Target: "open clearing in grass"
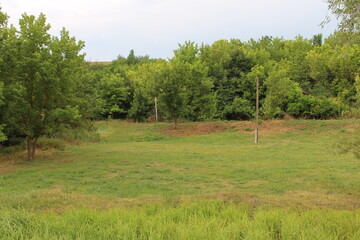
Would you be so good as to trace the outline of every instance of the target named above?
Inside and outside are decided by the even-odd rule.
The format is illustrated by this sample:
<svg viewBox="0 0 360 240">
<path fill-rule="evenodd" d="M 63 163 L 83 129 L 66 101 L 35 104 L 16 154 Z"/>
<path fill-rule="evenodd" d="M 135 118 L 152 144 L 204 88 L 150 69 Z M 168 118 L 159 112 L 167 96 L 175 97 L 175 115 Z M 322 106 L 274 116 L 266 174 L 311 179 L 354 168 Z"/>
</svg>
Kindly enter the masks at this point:
<svg viewBox="0 0 360 240">
<path fill-rule="evenodd" d="M 209 195 L 238 195 L 249 196 L 252 202 L 255 197 L 261 202 L 268 198 L 272 205 L 277 198 L 282 205 L 285 199 L 293 199 L 290 203 L 312 205 L 306 202 L 312 198 L 315 205 L 329 205 L 336 208 L 353 209 L 360 206 L 360 163 L 350 155 L 338 155 L 333 152 L 332 145 L 339 137 L 350 137 L 360 133 L 360 123 L 356 120 L 335 120 L 331 121 L 275 121 L 263 124 L 267 127 L 266 134 L 262 135 L 260 130 L 261 143 L 253 144 L 253 135 L 243 130 L 251 127 L 251 123 L 184 123 L 179 131 L 183 133 L 197 128 L 200 135 L 190 137 L 176 137 L 166 134 L 169 128 L 169 124 L 138 124 L 114 121 L 98 123 L 99 130 L 103 136 L 103 141 L 96 144 L 70 147 L 66 150 L 50 154 L 46 152 L 34 163 L 14 160 L 10 161 L 2 160 L 0 167 L 0 190 L 2 195 L 0 199 L 40 194 L 49 191 L 59 191 L 65 194 L 77 194 L 86 196 L 129 199 L 148 197 L 203 197 Z M 214 134 L 201 135 L 198 130 L 205 126 L 217 126 Z"/>
<path fill-rule="evenodd" d="M 302 217 L 307 216 L 305 221 L 318 221 L 308 216 L 324 213 L 323 224 L 341 221 L 343 213 L 357 220 L 349 227 L 345 221 L 337 226 L 347 228 L 353 239 L 360 233 L 353 229 L 360 229 L 359 221 L 360 195 L 360 162 L 351 155 L 342 155 L 334 154 L 333 145 L 338 139 L 351 137 L 360 134 L 360 120 L 332 120 L 326 121 L 298 120 L 264 122 L 260 131 L 260 144 L 253 144 L 253 123 L 246 122 L 183 123 L 175 133 L 170 124 L 138 124 L 121 121 L 98 122 L 98 127 L 103 139 L 100 143 L 69 147 L 64 151 L 49 151 L 41 152 L 37 161 L 31 163 L 25 162 L 16 155 L 12 157 L 2 157 L 0 164 L 0 211 L 11 219 L 18 216 L 17 221 L 27 216 L 40 225 L 48 218 L 64 219 L 62 224 L 70 224 L 69 214 L 79 214 L 78 218 L 99 215 L 102 220 L 118 214 L 110 211 L 126 211 L 136 219 L 136 215 L 154 206 L 163 214 L 174 206 L 180 211 L 200 201 L 206 209 L 206 202 L 214 201 L 225 208 L 237 208 L 245 204 L 248 208 L 264 209 L 268 210 L 250 210 L 256 214 L 270 214 L 271 209 L 276 208 L 281 219 L 289 217 L 295 221 L 303 221 Z M 178 225 L 177 221 L 170 221 L 168 226 L 159 232 L 164 235 L 150 235 L 157 239 L 166 239 L 166 233 L 174 227 L 174 239 L 183 237 L 192 231 L 185 232 L 187 225 Z M 207 228 L 209 233 L 219 216 L 210 214 L 208 218 L 199 224 L 199 228 Z M 156 234 L 145 218 L 140 220 L 149 228 L 138 234 Z M 248 217 L 247 229 L 257 226 L 256 218 Z M 223 239 L 236 238 L 236 234 L 230 230 L 222 235 Z M 337 239 L 339 232 L 326 233 L 334 235 L 324 235 L 323 239 Z M 150 239 L 149 235 L 141 235 L 140 239 Z M 263 235 L 272 234 L 267 227 Z M 37 218 L 32 212 L 43 212 Z M 117 218 L 117 221 L 131 221 L 128 219 Z M 89 209 L 76 213 L 78 208 Z M 78 239 L 92 239 L 83 235 Z M 39 239 L 52 239 L 42 235 Z M 335 210 L 327 217 L 330 208 Z M 46 226 L 51 229 L 62 226 Z M 237 228 L 229 223 L 226 227 Z M 310 210 L 318 207 L 324 210 Z M 163 220 L 159 220 L 158 224 L 164 224 Z M 129 235 L 127 239 L 137 239 Z M 201 235 L 205 238 L 212 238 L 207 235 Z M 302 239 L 311 239 L 309 236 Z M 53 212 L 61 214 L 56 216 Z M 197 239 L 188 237 L 184 239 Z"/>
</svg>

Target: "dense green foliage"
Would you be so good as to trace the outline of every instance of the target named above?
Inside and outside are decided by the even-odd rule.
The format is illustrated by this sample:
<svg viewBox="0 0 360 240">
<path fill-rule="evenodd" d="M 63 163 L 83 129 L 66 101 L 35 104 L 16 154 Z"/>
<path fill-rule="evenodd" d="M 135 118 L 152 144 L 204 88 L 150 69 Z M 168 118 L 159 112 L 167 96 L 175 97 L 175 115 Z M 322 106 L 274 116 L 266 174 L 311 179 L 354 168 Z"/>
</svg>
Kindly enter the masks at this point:
<svg viewBox="0 0 360 240">
<path fill-rule="evenodd" d="M 84 117 L 92 116 L 94 111 L 89 103 L 96 103 L 96 91 L 93 90 L 87 74 L 88 70 L 85 64 L 84 57 L 80 52 L 84 46 L 83 41 L 75 41 L 64 28 L 60 33 L 59 37 L 49 35 L 50 25 L 46 23 L 46 17 L 41 13 L 38 18 L 24 14 L 19 21 L 19 29 L 6 25 L 6 18 L 2 18 L 0 33 L 1 38 L 0 67 L 1 80 L 0 85 L 0 125 L 8 139 L 5 144 L 11 145 L 17 142 L 17 138 L 26 138 L 28 153 L 28 160 L 34 160 L 37 142 L 40 137 L 46 135 L 52 135 L 60 131 L 66 126 L 77 126 Z M 4 136 L 0 134 L 0 140 L 6 140 Z"/>
<path fill-rule="evenodd" d="M 172 120 L 182 118 L 193 121 L 206 120 L 214 118 L 230 120 L 246 120 L 254 118 L 255 94 L 255 83 L 257 76 L 260 80 L 260 102 L 261 114 L 266 118 L 280 118 L 287 114 L 299 118 L 306 118 L 325 119 L 339 116 L 351 109 L 359 106 L 359 91 L 356 84 L 360 67 L 360 48 L 358 44 L 352 43 L 342 43 L 342 33 L 336 33 L 323 41 L 321 34 L 316 36 L 312 39 L 305 39 L 299 36 L 294 40 L 285 40 L 281 38 L 264 37 L 258 41 L 252 40 L 245 42 L 236 39 L 215 41 L 212 45 L 205 45 L 199 46 L 192 42 L 186 42 L 174 51 L 174 57 L 168 61 L 134 56 L 132 51 L 128 58 L 120 57 L 109 65 L 105 66 L 90 66 L 99 82 L 108 84 L 116 78 L 122 87 L 117 91 L 107 91 L 108 95 L 102 94 L 104 101 L 115 107 L 120 114 L 111 116 L 118 118 L 130 117 L 138 121 L 146 119 L 153 114 L 154 97 L 158 97 L 161 116 Z M 105 108 L 103 114 L 106 118 L 113 113 L 111 108 Z M 140 91 L 143 98 L 140 102 Z M 353 37 L 359 33 L 352 33 Z"/>
<path fill-rule="evenodd" d="M 360 30 L 360 4 L 358 0 L 327 0 L 329 8 L 339 21 L 339 29 L 342 31 L 359 32 Z M 327 18 L 325 22 L 323 23 L 325 23 L 331 19 Z"/>
</svg>

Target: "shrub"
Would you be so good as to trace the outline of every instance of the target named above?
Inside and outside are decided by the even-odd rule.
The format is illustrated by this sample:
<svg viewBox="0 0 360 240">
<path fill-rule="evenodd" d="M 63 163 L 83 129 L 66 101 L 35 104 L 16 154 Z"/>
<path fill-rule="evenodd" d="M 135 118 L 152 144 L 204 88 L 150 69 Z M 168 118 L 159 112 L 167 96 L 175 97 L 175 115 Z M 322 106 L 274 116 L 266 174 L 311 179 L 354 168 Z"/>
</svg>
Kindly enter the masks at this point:
<svg viewBox="0 0 360 240">
<path fill-rule="evenodd" d="M 134 98 L 131 104 L 131 108 L 130 108 L 128 113 L 128 117 L 134 119 L 134 121 L 139 122 L 144 122 L 150 115 L 152 106 L 148 99 L 144 94 L 142 89 L 140 87 L 136 88 L 134 94 Z"/>
<path fill-rule="evenodd" d="M 76 126 L 63 126 L 62 130 L 55 134 L 50 134 L 49 137 L 54 138 L 62 139 L 68 142 L 69 142 L 77 144 L 81 142 L 96 142 L 100 141 L 100 136 L 95 125 L 91 122 L 83 122 Z"/>
<path fill-rule="evenodd" d="M 228 120 L 248 120 L 252 118 L 254 113 L 254 108 L 251 104 L 251 102 L 245 99 L 240 98 L 236 97 L 233 101 L 231 105 L 225 107 L 224 112 L 224 117 Z"/>
<path fill-rule="evenodd" d="M 288 104 L 286 111 L 287 113 L 296 117 L 312 118 L 319 119 L 326 119 L 338 116 L 348 108 L 343 104 L 336 98 L 319 98 L 312 96 L 302 96 L 294 100 Z"/>
<path fill-rule="evenodd" d="M 354 137 L 356 138 L 348 139 L 344 139 L 339 141 L 335 146 L 338 151 L 340 154 L 351 153 L 358 159 L 360 159 L 360 137 Z"/>
<path fill-rule="evenodd" d="M 66 146 L 66 141 L 62 140 L 64 139 L 51 138 L 43 137 L 38 139 L 37 146 L 40 149 L 45 150 L 54 149 L 65 150 Z"/>
</svg>

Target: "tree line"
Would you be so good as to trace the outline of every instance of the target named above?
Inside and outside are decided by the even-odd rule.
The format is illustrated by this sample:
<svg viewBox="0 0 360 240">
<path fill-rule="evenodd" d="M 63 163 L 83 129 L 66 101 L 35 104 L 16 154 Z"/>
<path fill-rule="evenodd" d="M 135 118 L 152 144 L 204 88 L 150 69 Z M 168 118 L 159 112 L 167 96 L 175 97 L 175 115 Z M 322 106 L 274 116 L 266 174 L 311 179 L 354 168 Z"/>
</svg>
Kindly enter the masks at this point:
<svg viewBox="0 0 360 240">
<path fill-rule="evenodd" d="M 87 63 L 82 52 L 85 43 L 77 40 L 64 28 L 58 36 L 52 36 L 49 32 L 50 27 L 43 13 L 36 17 L 24 13 L 19 21 L 19 29 L 8 23 L 8 16 L 0 10 L 0 138 L 1 146 L 8 146 L 26 142 L 29 160 L 34 159 L 38 139 L 42 136 L 53 136 L 67 128 L 83 127 L 87 120 L 114 118 L 131 119 L 138 122 L 145 121 L 154 116 L 154 100 L 158 99 L 158 109 L 161 120 L 173 120 L 175 128 L 179 119 L 191 121 L 205 121 L 214 119 L 229 120 L 250 120 L 254 118 L 255 108 L 256 80 L 260 80 L 260 113 L 265 119 L 279 118 L 290 115 L 296 118 L 308 118 L 323 119 L 337 117 L 360 106 L 360 55 L 359 18 L 356 12 L 349 17 L 349 11 L 339 11 L 347 6 L 339 4 L 340 0 L 329 0 L 329 8 L 343 18 L 339 30 L 326 39 L 320 34 L 308 39 L 298 36 L 293 40 L 266 36 L 256 40 L 252 39 L 246 42 L 236 39 L 217 41 L 211 44 L 199 44 L 189 41 L 179 45 L 170 59 L 154 59 L 147 56 L 137 56 L 132 49 L 127 57 L 120 56 L 108 65 Z M 353 1 L 347 0 L 348 5 L 353 9 Z"/>
<path fill-rule="evenodd" d="M 290 115 L 296 118 L 326 119 L 336 117 L 359 106 L 359 90 L 360 48 L 358 43 L 347 44 L 341 41 L 343 35 L 339 32 L 323 40 L 321 34 L 315 36 L 311 39 L 306 39 L 300 36 L 293 40 L 288 40 L 266 36 L 258 40 L 243 42 L 237 39 L 215 41 L 212 45 L 200 45 L 189 41 L 179 45 L 171 59 L 151 59 L 147 56 L 135 56 L 133 49 L 127 57 L 120 57 L 108 65 L 93 65 L 89 66 L 104 106 L 99 113 L 99 117 L 124 118 L 131 118 L 137 121 L 143 121 L 153 115 L 155 97 L 159 102 L 159 110 L 164 118 L 175 120 L 181 118 L 191 121 L 201 121 L 213 119 L 232 120 L 250 120 L 254 118 L 255 107 L 256 79 L 260 79 L 260 110 L 263 117 L 268 119 L 279 118 Z"/>
</svg>

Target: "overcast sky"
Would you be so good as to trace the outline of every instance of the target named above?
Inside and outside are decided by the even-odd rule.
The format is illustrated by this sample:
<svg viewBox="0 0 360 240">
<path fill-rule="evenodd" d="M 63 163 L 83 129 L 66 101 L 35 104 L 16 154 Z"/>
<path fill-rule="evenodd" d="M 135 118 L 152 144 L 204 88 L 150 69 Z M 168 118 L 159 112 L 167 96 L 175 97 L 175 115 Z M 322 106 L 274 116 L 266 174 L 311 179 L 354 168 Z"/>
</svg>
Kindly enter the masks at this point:
<svg viewBox="0 0 360 240">
<path fill-rule="evenodd" d="M 189 40 L 199 43 L 212 44 L 215 40 L 236 38 L 246 41 L 251 38 L 258 39 L 262 36 L 277 36 L 292 40 L 297 34 L 309 38 L 316 34 L 321 33 L 326 37 L 335 30 L 336 26 L 335 22 L 330 23 L 323 30 L 319 25 L 329 13 L 324 0 L 101 0 L 2 0 L 1 7 L 10 17 L 10 22 L 16 24 L 22 13 L 37 15 L 41 12 L 45 14 L 52 27 L 51 33 L 57 35 L 63 26 L 70 31 L 70 35 L 74 36 L 78 39 L 85 41 L 86 45 L 84 50 L 87 54 L 86 59 L 90 61 L 101 61 L 114 60 L 118 55 L 127 56 L 130 50 L 134 49 L 136 55 L 149 55 L 154 58 L 164 58 L 171 57 L 178 44 Z"/>
</svg>

